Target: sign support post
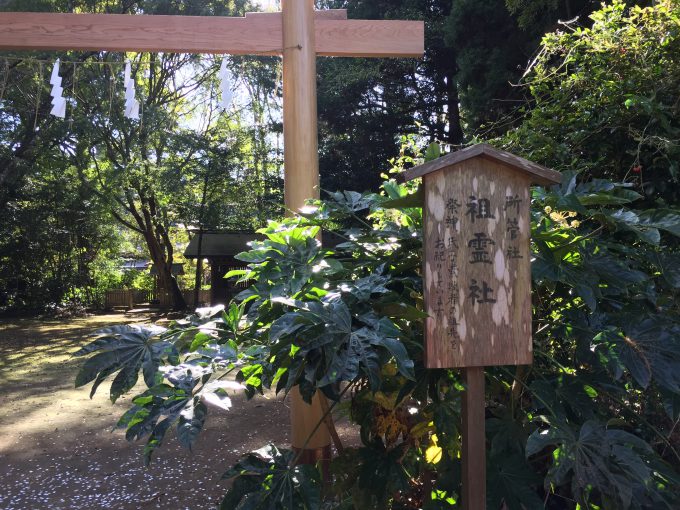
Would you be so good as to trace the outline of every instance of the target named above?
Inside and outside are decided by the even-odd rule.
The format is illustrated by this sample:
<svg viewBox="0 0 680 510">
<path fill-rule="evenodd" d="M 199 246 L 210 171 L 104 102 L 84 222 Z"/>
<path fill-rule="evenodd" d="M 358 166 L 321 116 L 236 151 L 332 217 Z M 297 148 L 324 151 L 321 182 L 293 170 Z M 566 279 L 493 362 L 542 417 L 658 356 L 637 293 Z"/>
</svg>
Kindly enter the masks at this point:
<svg viewBox="0 0 680 510">
<path fill-rule="evenodd" d="M 462 467 L 462 499 L 465 510 L 486 510 L 486 469 L 485 436 L 485 376 L 483 367 L 468 367 L 462 369 L 463 381 L 466 388 L 462 395 L 462 449 L 461 453 Z"/>
</svg>

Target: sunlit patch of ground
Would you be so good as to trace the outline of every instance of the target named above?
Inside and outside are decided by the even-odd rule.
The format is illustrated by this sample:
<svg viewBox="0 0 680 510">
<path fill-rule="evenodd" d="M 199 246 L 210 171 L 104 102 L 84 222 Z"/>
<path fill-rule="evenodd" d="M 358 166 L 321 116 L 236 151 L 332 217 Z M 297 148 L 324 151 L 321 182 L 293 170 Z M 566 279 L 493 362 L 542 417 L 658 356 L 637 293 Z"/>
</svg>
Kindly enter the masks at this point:
<svg viewBox="0 0 680 510">
<path fill-rule="evenodd" d="M 234 406 L 230 412 L 212 410 L 206 428 L 193 452 L 181 448 L 171 433 L 149 469 L 142 462 L 142 445 L 128 444 L 121 431 L 111 432 L 112 427 L 129 405 L 129 397 L 122 398 L 113 406 L 108 399 L 106 383 L 90 401 L 88 388 L 73 388 L 79 361 L 71 355 L 87 342 L 87 336 L 99 328 L 117 323 L 148 322 L 148 317 L 132 319 L 118 314 L 60 321 L 0 320 L 0 464 L 0 510 L 48 509 L 52 510 L 137 509 L 213 509 L 227 490 L 221 474 L 243 454 L 271 442 L 284 446 L 289 444 L 289 409 L 287 403 L 273 396 L 245 403 L 240 395 L 233 396 Z M 337 428 L 343 440 L 357 441 L 351 428 L 344 423 Z"/>
<path fill-rule="evenodd" d="M 74 389 L 73 384 L 79 361 L 71 355 L 87 341 L 87 335 L 101 326 L 134 321 L 119 314 L 64 321 L 0 320 L 0 486 L 0 508 L 4 510 L 47 509 L 213 509 L 226 491 L 220 475 L 244 453 L 270 442 L 288 445 L 288 406 L 282 400 L 273 397 L 245 403 L 238 395 L 231 412 L 211 411 L 206 429 L 193 453 L 180 448 L 172 433 L 148 470 L 142 466 L 141 446 L 127 443 L 120 431 L 111 433 L 111 428 L 130 403 L 125 397 L 113 406 L 108 399 L 106 384 L 91 401 L 88 388 Z"/>
</svg>

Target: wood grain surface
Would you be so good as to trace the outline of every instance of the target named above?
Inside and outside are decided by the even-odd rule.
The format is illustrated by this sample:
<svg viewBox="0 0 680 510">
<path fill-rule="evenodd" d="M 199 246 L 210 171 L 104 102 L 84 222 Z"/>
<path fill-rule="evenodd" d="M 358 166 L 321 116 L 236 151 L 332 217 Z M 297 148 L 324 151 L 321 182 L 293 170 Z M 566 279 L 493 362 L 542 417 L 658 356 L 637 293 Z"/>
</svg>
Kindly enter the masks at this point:
<svg viewBox="0 0 680 510">
<path fill-rule="evenodd" d="M 461 498 L 463 505 L 463 510 L 486 510 L 486 475 L 485 396 L 485 376 L 483 367 L 468 367 L 462 370 L 463 379 L 466 389 L 462 395 L 462 428 L 461 432 L 462 488 Z"/>
<path fill-rule="evenodd" d="M 243 17 L 83 14 L 16 12 L 2 12 L 0 16 L 0 50 L 57 50 L 176 52 L 186 53 L 241 54 L 281 54 L 284 45 L 281 13 L 265 13 Z M 317 14 L 315 26 L 315 52 L 322 56 L 422 57 L 424 50 L 424 23 L 419 21 L 344 20 L 342 11 L 330 11 L 329 14 Z"/>
<path fill-rule="evenodd" d="M 318 144 L 316 70 L 316 55 L 313 50 L 315 41 L 313 0 L 284 0 L 283 5 L 283 42 L 286 49 L 283 54 L 283 118 L 284 140 L 284 196 L 286 208 L 289 214 L 300 209 L 308 198 L 319 198 Z M 324 415 L 322 401 L 325 397 L 318 391 L 310 405 L 304 402 L 297 386 L 291 392 L 291 426 L 292 446 L 296 449 L 316 450 L 328 448 L 332 441 L 327 426 L 320 426 L 310 439 L 312 433 Z"/>
<path fill-rule="evenodd" d="M 314 20 L 303 8 L 303 4 L 309 4 L 313 0 L 286 0 L 283 22 L 285 50 L 283 56 L 283 125 L 284 135 L 285 205 L 289 212 L 296 212 L 305 205 L 305 200 L 319 197 L 317 94 L 316 55 L 312 49 L 315 43 Z"/>
<path fill-rule="evenodd" d="M 425 195 L 424 216 L 424 245 L 425 306 L 429 317 L 426 321 L 426 366 L 432 368 L 530 364 L 532 360 L 531 287 L 530 262 L 530 176 L 506 165 L 479 156 L 425 175 L 424 180 Z"/>
<path fill-rule="evenodd" d="M 315 10 L 314 12 L 315 20 L 320 20 L 324 19 L 331 20 L 347 20 L 347 9 L 326 9 L 324 10 Z M 255 17 L 276 18 L 281 22 L 282 12 L 247 12 L 245 17 Z"/>
</svg>

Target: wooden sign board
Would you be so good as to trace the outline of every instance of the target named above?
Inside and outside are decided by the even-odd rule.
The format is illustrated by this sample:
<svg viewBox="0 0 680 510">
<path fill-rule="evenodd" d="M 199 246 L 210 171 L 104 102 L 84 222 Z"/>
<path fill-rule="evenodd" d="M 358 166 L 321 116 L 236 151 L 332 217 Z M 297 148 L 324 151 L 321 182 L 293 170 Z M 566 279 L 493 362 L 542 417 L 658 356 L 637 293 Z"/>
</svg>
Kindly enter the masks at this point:
<svg viewBox="0 0 680 510">
<path fill-rule="evenodd" d="M 531 183 L 552 184 L 560 182 L 560 174 L 508 153 L 480 144 L 408 170 L 405 176 L 407 180 L 424 177 L 424 295 L 427 314 L 425 337 L 425 363 L 428 368 L 478 367 L 493 365 L 520 365 L 532 363 L 531 255 L 530 250 L 530 187 Z"/>
</svg>

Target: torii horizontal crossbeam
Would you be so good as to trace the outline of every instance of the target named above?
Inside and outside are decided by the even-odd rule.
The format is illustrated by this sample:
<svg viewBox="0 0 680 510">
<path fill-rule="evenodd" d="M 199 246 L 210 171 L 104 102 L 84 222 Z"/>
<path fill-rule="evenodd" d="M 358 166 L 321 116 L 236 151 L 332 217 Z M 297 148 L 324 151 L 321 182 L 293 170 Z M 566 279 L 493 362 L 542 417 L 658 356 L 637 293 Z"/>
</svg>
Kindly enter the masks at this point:
<svg viewBox="0 0 680 510">
<path fill-rule="evenodd" d="M 281 55 L 283 47 L 282 13 L 252 13 L 244 17 L 89 14 L 41 13 L 27 12 L 0 12 L 0 50 L 54 50 L 125 51 L 231 54 L 262 54 Z M 422 57 L 424 50 L 424 23 L 420 21 L 366 20 L 346 20 L 344 11 L 318 11 L 315 20 L 316 53 L 321 56 L 358 57 Z"/>
</svg>

